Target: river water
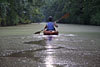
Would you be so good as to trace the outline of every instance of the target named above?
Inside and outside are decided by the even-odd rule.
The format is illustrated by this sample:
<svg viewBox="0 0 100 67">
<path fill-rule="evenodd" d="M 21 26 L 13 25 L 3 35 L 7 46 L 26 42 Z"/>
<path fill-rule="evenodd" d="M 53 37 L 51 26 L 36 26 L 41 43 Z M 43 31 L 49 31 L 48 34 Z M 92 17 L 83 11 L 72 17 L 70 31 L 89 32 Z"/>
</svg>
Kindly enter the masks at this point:
<svg viewBox="0 0 100 67">
<path fill-rule="evenodd" d="M 39 23 L 41 24 L 32 23 L 34 24 L 22 25 L 14 26 L 4 27 L 0 27 L 0 67 L 100 67 L 100 26 L 95 26 L 81 25 L 63 24 L 59 24 L 59 28 L 56 29 L 59 31 L 59 35 L 43 35 L 42 33 L 38 34 L 34 34 L 34 32 L 36 32 L 40 30 L 45 26 L 45 23 Z"/>
</svg>

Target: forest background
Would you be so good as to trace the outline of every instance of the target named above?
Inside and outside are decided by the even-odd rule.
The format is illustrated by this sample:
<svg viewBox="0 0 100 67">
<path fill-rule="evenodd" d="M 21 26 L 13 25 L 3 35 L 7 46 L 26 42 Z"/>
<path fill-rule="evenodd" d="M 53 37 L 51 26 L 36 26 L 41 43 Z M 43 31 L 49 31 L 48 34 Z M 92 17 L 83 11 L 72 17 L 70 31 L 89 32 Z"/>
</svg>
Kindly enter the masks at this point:
<svg viewBox="0 0 100 67">
<path fill-rule="evenodd" d="M 70 15 L 68 18 L 62 19 L 63 20 L 59 21 L 59 23 L 76 24 L 94 25 L 100 25 L 100 0 L 0 0 L 0 26 L 11 26 L 21 24 L 26 24 L 40 22 L 47 21 L 48 16 L 53 16 L 55 21 L 56 20 L 60 18 L 60 17 L 67 13 L 71 14 Z"/>
</svg>

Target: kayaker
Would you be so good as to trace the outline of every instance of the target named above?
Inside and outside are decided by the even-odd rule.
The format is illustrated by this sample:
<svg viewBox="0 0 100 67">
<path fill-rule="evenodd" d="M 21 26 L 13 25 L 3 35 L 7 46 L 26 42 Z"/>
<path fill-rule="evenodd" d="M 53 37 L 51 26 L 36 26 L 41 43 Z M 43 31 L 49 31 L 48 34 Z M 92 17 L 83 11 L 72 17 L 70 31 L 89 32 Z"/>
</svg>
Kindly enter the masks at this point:
<svg viewBox="0 0 100 67">
<path fill-rule="evenodd" d="M 57 27 L 59 26 L 55 23 L 57 22 L 53 22 L 53 18 L 54 17 L 50 16 L 49 15 L 48 22 L 44 28 L 44 30 L 49 31 L 56 31 L 55 27 Z"/>
</svg>

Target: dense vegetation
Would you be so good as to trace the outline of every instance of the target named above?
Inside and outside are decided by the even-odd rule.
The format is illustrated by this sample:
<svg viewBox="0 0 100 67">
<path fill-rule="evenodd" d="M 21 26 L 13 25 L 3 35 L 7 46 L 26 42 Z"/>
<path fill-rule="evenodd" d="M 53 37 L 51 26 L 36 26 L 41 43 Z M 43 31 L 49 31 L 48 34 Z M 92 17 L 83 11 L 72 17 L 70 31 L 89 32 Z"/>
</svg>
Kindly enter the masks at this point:
<svg viewBox="0 0 100 67">
<path fill-rule="evenodd" d="M 15 25 L 20 24 L 25 24 L 33 22 L 39 21 L 43 16 L 40 10 L 40 7 L 44 4 L 44 0 L 0 0 L 0 25 L 3 26 Z"/>
<path fill-rule="evenodd" d="M 55 19 L 56 20 L 60 18 L 62 16 L 67 13 L 71 14 L 70 15 L 69 17 L 60 21 L 61 22 L 66 23 L 81 24 L 97 25 L 100 25 L 100 0 L 46 0 L 47 2 L 46 1 L 46 6 L 44 6 L 44 16 L 45 14 L 47 18 L 49 15 L 52 15 Z"/>
<path fill-rule="evenodd" d="M 67 13 L 71 14 L 70 15 L 69 17 L 60 21 L 59 23 L 65 23 L 82 24 L 99 25 L 100 25 L 100 0 L 0 0 L 0 26 L 7 26 L 11 25 L 24 24 L 28 23 L 39 22 L 47 19 L 49 15 L 50 16 L 53 16 L 55 21 L 56 20 L 60 18 L 60 17 Z"/>
</svg>

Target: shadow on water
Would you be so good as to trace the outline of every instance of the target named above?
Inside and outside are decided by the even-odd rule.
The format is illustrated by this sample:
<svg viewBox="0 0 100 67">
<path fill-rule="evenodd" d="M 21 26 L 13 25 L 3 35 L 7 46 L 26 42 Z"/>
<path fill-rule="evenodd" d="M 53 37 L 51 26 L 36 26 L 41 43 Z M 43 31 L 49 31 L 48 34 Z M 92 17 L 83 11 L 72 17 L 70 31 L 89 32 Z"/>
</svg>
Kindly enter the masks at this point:
<svg viewBox="0 0 100 67">
<path fill-rule="evenodd" d="M 42 45 L 46 45 L 45 40 L 41 40 L 37 41 L 32 41 L 24 42 L 24 44 L 33 44 Z"/>
<path fill-rule="evenodd" d="M 49 49 L 60 49 L 65 48 L 60 46 L 58 47 L 54 47 L 48 48 L 50 47 L 47 47 L 51 45 L 52 47 L 51 41 L 52 43 L 53 37 L 51 36 L 47 36 L 45 39 L 37 41 L 32 41 L 24 42 L 24 44 L 30 44 L 34 45 L 34 44 L 39 46 L 42 45 L 44 47 L 35 49 L 30 50 L 26 50 L 14 53 L 13 53 L 9 55 L 3 56 L 6 57 L 25 57 L 34 58 L 34 53 L 37 52 L 45 51 Z M 49 44 L 49 45 L 48 46 L 48 44 Z"/>
<path fill-rule="evenodd" d="M 35 44 L 39 46 L 40 46 L 42 43 L 43 47 L 39 49 L 38 47 L 38 49 L 28 50 L 23 51 L 15 53 L 9 54 L 11 55 L 3 56 L 5 57 L 9 57 L 20 58 L 24 58 L 22 57 L 27 58 L 31 58 L 31 60 L 36 61 L 38 63 L 42 63 L 48 67 L 55 67 L 53 66 L 59 67 L 59 65 L 54 64 L 54 65 L 50 63 L 52 62 L 53 64 L 54 57 L 53 59 L 52 53 L 55 53 L 55 50 L 64 48 L 62 47 L 53 47 L 53 45 L 51 44 L 47 45 L 49 44 L 47 43 L 52 42 L 53 37 L 52 36 L 48 36 L 48 37 L 45 38 L 47 39 L 36 41 L 23 42 L 25 43 L 23 44 L 33 44 L 34 45 Z M 49 42 L 47 42 L 48 40 Z M 50 59 L 50 60 L 49 61 L 49 59 Z"/>
</svg>

